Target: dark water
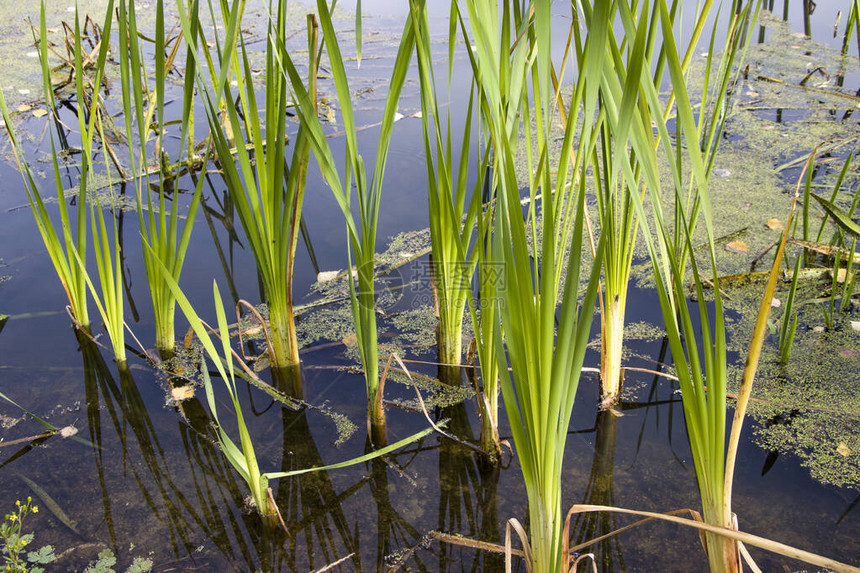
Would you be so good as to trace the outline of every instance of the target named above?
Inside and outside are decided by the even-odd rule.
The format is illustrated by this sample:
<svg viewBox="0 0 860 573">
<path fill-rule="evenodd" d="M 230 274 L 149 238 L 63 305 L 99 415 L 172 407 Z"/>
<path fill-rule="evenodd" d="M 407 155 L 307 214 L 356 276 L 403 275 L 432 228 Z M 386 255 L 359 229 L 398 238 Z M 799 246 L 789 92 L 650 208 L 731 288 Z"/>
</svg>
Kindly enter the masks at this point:
<svg viewBox="0 0 860 573">
<path fill-rule="evenodd" d="M 0 286 L 0 312 L 12 315 L 0 334 L 0 391 L 58 427 L 75 426 L 78 435 L 0 447 L 0 512 L 11 511 L 15 500 L 32 496 L 42 508 L 24 527 L 36 533 L 35 546 L 50 543 L 64 556 L 55 571 L 80 569 L 106 546 L 114 550 L 124 567 L 135 556 L 152 558 L 155 571 L 312 571 L 346 557 L 339 570 L 379 571 L 394 556 L 419 546 L 402 571 L 500 571 L 503 565 L 498 555 L 424 538 L 431 529 L 495 543 L 503 542 L 506 519 L 526 519 L 526 498 L 517 462 L 506 457 L 504 467 L 487 467 L 470 449 L 434 434 L 388 458 L 350 468 L 280 480 L 271 484 L 290 533 L 264 531 L 257 516 L 242 507 L 247 488 L 210 439 L 208 408 L 196 398 L 177 406 L 168 401 L 168 383 L 141 358 L 130 358 L 130 372 L 119 373 L 109 352 L 75 336 L 63 309 L 64 295 L 42 245 L 15 168 L 4 162 L 0 169 L 0 276 L 12 277 Z M 629 372 L 622 417 L 597 411 L 598 385 L 592 374 L 584 377 L 573 416 L 565 460 L 563 506 L 584 502 L 655 511 L 699 507 L 698 496 L 679 396 L 670 380 Z M 765 474 L 769 454 L 745 439 L 740 452 L 733 503 L 742 529 L 851 563 L 860 563 L 860 510 L 855 509 L 858 491 L 819 485 L 794 458 L 781 455 Z M 329 464 L 365 453 L 364 429 L 336 448 L 336 427 L 330 418 L 312 409 L 291 412 L 256 390 L 241 388 L 243 408 L 263 471 L 282 471 Z M 202 315 L 212 317 L 211 280 L 256 304 L 260 299 L 256 270 L 240 229 L 232 241 L 225 225 L 224 184 L 212 175 L 203 191 L 214 234 L 200 212 L 181 284 Z M 676 526 L 650 523 L 594 547 L 601 571 L 702 571 L 707 567 L 696 533 Z M 410 118 L 399 123 L 390 158 L 380 222 L 380 248 L 396 233 L 427 226 L 420 123 Z M 362 375 L 329 368 L 344 363 L 339 346 L 304 353 L 303 376 L 306 402 L 328 407 L 363 425 L 365 393 Z M 313 253 L 320 270 L 345 268 L 345 229 L 336 203 L 312 169 L 304 212 Z M 143 343 L 152 339 L 153 329 L 134 213 L 125 213 L 122 225 L 126 282 L 139 319 L 128 304 L 126 320 Z M 385 64 L 392 44 L 367 42 L 361 82 L 376 89 L 365 101 L 358 123 L 376 121 L 384 98 Z M 434 412 L 459 439 L 474 443 L 480 431 L 473 400 Z M 626 518 L 592 514 L 575 522 L 573 539 L 586 540 L 631 522 Z M 427 425 L 421 414 L 390 407 L 389 440 L 393 442 Z M 632 365 L 650 368 L 667 357 L 661 339 L 631 343 Z M 653 294 L 638 289 L 631 298 L 628 320 L 660 323 Z M 316 276 L 308 247 L 299 247 L 295 293 L 301 303 Z M 26 418 L 0 433 L 6 442 L 40 434 L 42 427 Z M 803 566 L 751 550 L 765 571 L 795 570 Z M 411 388 L 390 383 L 385 397 L 410 399 Z M 364 30 L 394 30 L 394 17 L 374 19 Z M 376 143 L 373 128 L 361 135 L 369 157 Z M 30 118 L 22 127 L 39 137 L 42 121 Z M 18 419 L 22 412 L 2 401 L 0 414 Z M 405 111 L 418 109 L 413 88 L 401 106 Z M 218 395 L 222 421 L 229 419 L 227 396 Z M 415 365 L 416 372 L 434 376 L 436 367 Z M 598 355 L 591 351 L 585 364 L 598 365 Z M 216 255 L 215 240 L 224 254 L 225 266 Z M 830 21 L 818 12 L 820 30 Z M 432 361 L 432 352 L 411 357 Z M 183 179 L 179 188 L 191 189 L 192 181 Z M 49 172 L 49 164 L 34 162 L 37 168 Z M 185 322 L 178 317 L 178 338 Z"/>
</svg>

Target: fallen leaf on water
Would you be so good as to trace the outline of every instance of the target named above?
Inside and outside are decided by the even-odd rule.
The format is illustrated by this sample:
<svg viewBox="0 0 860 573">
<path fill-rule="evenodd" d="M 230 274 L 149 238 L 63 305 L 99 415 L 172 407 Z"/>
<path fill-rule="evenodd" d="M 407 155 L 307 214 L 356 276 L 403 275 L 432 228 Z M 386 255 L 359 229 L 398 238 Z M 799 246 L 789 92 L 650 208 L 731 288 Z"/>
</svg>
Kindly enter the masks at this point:
<svg viewBox="0 0 860 573">
<path fill-rule="evenodd" d="M 851 359 L 856 358 L 860 355 L 860 351 L 852 348 L 845 348 L 839 351 L 839 356 L 845 359 Z"/>
<path fill-rule="evenodd" d="M 851 450 L 850 449 L 844 442 L 839 442 L 841 443 L 837 446 L 836 451 L 841 455 L 845 457 L 847 457 L 851 454 Z"/>
<path fill-rule="evenodd" d="M 24 112 L 28 111 L 33 107 L 27 104 L 22 104 L 18 106 L 17 111 L 20 112 Z"/>
<path fill-rule="evenodd" d="M 348 335 L 342 339 L 342 343 L 346 346 L 349 347 L 353 346 L 357 344 L 357 336 L 353 334 L 349 335 Z"/>
<path fill-rule="evenodd" d="M 785 226 L 777 219 L 773 218 L 768 220 L 765 224 L 766 227 L 772 230 L 783 230 Z"/>
<path fill-rule="evenodd" d="M 176 387 L 171 389 L 171 396 L 174 401 L 179 402 L 189 399 L 193 397 L 195 392 L 194 387 L 190 385 Z"/>
<path fill-rule="evenodd" d="M 32 116 L 39 118 L 44 116 L 48 114 L 47 110 L 43 109 L 37 109 L 32 112 Z"/>
<path fill-rule="evenodd" d="M 322 283 L 323 282 L 328 282 L 333 280 L 341 273 L 340 269 L 335 271 L 323 271 L 318 273 L 317 277 L 317 281 Z"/>
<path fill-rule="evenodd" d="M 256 336 L 262 332 L 262 327 L 258 325 L 249 327 L 242 330 L 242 336 Z"/>
<path fill-rule="evenodd" d="M 745 242 L 739 240 L 735 240 L 730 242 L 725 245 L 725 249 L 730 252 L 739 253 L 744 253 L 749 251 L 749 248 Z"/>
<path fill-rule="evenodd" d="M 846 283 L 845 282 L 847 278 L 847 269 L 843 268 L 839 268 L 837 273 L 836 276 L 836 282 L 840 284 Z M 832 270 L 830 274 L 832 278 Z"/>
<path fill-rule="evenodd" d="M 73 436 L 78 433 L 78 429 L 73 426 L 67 426 L 61 429 L 60 429 L 59 433 L 61 437 L 66 438 Z"/>
</svg>

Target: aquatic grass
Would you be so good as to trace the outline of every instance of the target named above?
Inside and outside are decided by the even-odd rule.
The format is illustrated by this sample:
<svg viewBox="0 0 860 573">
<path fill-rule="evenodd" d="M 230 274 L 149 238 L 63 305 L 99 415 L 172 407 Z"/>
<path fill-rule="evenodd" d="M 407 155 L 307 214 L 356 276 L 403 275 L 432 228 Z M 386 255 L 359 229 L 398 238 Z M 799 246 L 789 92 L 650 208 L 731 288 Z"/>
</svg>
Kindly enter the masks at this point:
<svg viewBox="0 0 860 573">
<path fill-rule="evenodd" d="M 110 339 L 115 358 L 121 371 L 125 369 L 127 360 L 125 346 L 124 296 L 121 266 L 119 237 L 114 216 L 113 178 L 109 162 L 110 153 L 104 152 L 104 158 L 110 196 L 110 226 L 106 221 L 103 207 L 98 200 L 89 201 L 90 225 L 99 288 L 97 289 L 86 267 L 87 262 L 78 250 L 72 251 L 84 280 L 94 300 Z M 84 80 L 83 50 L 79 15 L 76 9 L 74 30 L 75 34 L 74 53 L 75 81 L 79 119 L 85 114 L 80 107 L 87 104 Z M 93 86 L 88 113 L 101 141 L 105 142 L 103 110 L 100 105 L 100 83 Z M 81 173 L 82 192 L 91 173 L 93 134 L 91 130 L 83 138 L 82 163 L 87 166 Z M 106 38 L 110 37 L 113 5 L 109 5 L 103 32 Z M 100 57 L 97 69 L 100 75 L 103 71 L 105 62 Z M 106 51 L 109 47 L 109 42 L 105 40 L 101 45 Z M 83 119 L 80 119 L 83 134 Z M 109 237 L 108 226 L 112 231 Z"/>
<path fill-rule="evenodd" d="M 217 284 L 213 280 L 213 292 L 217 321 L 217 330 L 213 329 L 219 346 L 210 336 L 210 331 L 175 282 L 168 275 L 166 279 L 175 296 L 180 307 L 203 348 L 204 356 L 201 369 L 207 401 L 215 423 L 219 443 L 226 458 L 247 484 L 256 507 L 269 525 L 276 525 L 279 512 L 268 484 L 271 479 L 290 477 L 307 473 L 341 468 L 369 461 L 389 453 L 425 436 L 434 431 L 431 427 L 365 455 L 329 465 L 282 472 L 261 472 L 251 435 L 244 418 L 238 396 L 236 380 L 237 374 L 231 348 L 231 339 L 222 300 Z M 235 413 L 239 440 L 238 444 L 230 437 L 219 420 L 213 385 L 206 365 L 205 356 L 213 363 L 223 381 Z"/>
<path fill-rule="evenodd" d="M 47 248 L 49 257 L 59 278 L 67 297 L 69 314 L 77 328 L 89 329 L 90 321 L 87 306 L 87 288 L 73 251 L 86 252 L 86 233 L 76 233 L 73 238 L 71 230 L 64 232 L 62 225 L 70 225 L 64 190 L 59 178 L 55 179 L 58 203 L 62 221 L 59 231 L 55 226 L 47 210 L 34 177 L 15 133 L 4 95 L 0 89 L 0 108 L 7 134 L 9 138 L 18 169 L 21 174 L 27 194 L 29 204 L 43 242 Z M 78 220 L 76 228 L 86 230 L 86 205 L 78 203 Z M 59 170 L 55 152 L 55 172 Z M 81 222 L 81 213 L 85 218 Z M 82 196 L 85 202 L 85 192 Z"/>
<path fill-rule="evenodd" d="M 92 159 L 92 146 L 100 107 L 99 97 L 109 46 L 108 40 L 101 43 L 95 65 L 95 75 L 91 82 L 92 91 L 87 98 L 84 82 L 85 74 L 80 52 L 80 35 L 76 39 L 76 51 L 74 60 L 75 90 L 78 106 L 78 126 L 81 139 L 81 161 L 76 200 L 77 210 L 74 226 L 69 215 L 57 149 L 53 131 L 50 138 L 54 186 L 60 214 L 59 229 L 52 220 L 19 142 L 14 133 L 5 98 L 0 89 L 0 107 L 17 166 L 22 176 L 30 207 L 49 256 L 69 300 L 69 313 L 77 327 L 88 330 L 90 322 L 87 306 L 87 288 L 85 270 L 76 259 L 86 260 L 88 230 L 87 209 L 89 182 Z M 45 104 L 50 115 L 60 128 L 57 103 L 55 98 L 48 55 L 48 45 L 45 2 L 42 1 L 40 11 L 38 50 L 42 74 Z M 109 39 L 111 27 L 113 0 L 109 0 L 102 36 Z M 78 15 L 75 11 L 76 30 L 80 31 Z"/>
<path fill-rule="evenodd" d="M 172 66 L 180 44 L 177 38 L 169 55 L 163 57 L 166 51 L 163 0 L 156 2 L 156 28 L 154 36 L 155 60 L 155 82 L 153 90 L 149 90 L 143 50 L 137 25 L 135 0 L 120 0 L 118 10 L 119 62 L 125 132 L 141 235 L 155 250 L 154 256 L 146 247 L 142 250 L 155 321 L 156 346 L 164 359 L 173 354 L 175 346 L 175 298 L 160 274 L 161 268 L 153 257 L 164 262 L 174 281 L 179 282 L 201 194 L 203 177 L 198 180 L 184 219 L 179 216 L 179 197 L 176 193 L 167 207 L 169 190 L 167 176 L 176 177 L 182 163 L 182 154 L 186 146 L 193 151 L 193 98 L 194 58 L 186 58 L 182 108 L 183 117 L 178 158 L 171 174 L 164 145 L 166 76 Z M 157 172 L 157 199 L 153 199 L 153 169 Z M 155 138 L 154 153 L 148 152 L 148 143 L 154 131 Z M 193 15 L 198 8 L 196 0 L 188 6 Z M 157 168 L 150 164 L 151 156 L 155 156 Z M 202 162 L 207 165 L 209 157 L 208 151 Z M 136 127 L 136 147 L 133 123 Z"/>
<path fill-rule="evenodd" d="M 379 356 L 375 294 L 375 253 L 378 217 L 388 152 L 399 99 L 405 80 L 414 47 L 414 29 L 410 18 L 405 24 L 395 59 L 383 113 L 373 169 L 368 180 L 365 163 L 359 151 L 356 124 L 347 74 L 334 28 L 330 9 L 324 0 L 318 0 L 317 5 L 324 41 L 336 89 L 346 141 L 343 173 L 339 170 L 317 113 L 316 103 L 306 87 L 289 53 L 285 50 L 279 53 L 284 76 L 289 79 L 298 110 L 298 115 L 317 163 L 345 218 L 348 237 L 348 248 L 349 276 L 350 298 L 356 334 L 367 389 L 368 427 L 376 442 L 383 442 L 385 418 L 379 374 Z M 354 213 L 352 200 L 354 186 L 357 200 L 358 222 Z"/>
<path fill-rule="evenodd" d="M 683 155 L 665 139 L 664 148 L 672 160 L 675 225 L 671 231 L 664 219 L 659 181 L 647 172 L 651 210 L 654 216 L 656 241 L 647 223 L 642 222 L 645 214 L 638 194 L 633 196 L 653 266 L 655 280 L 668 338 L 680 384 L 688 433 L 702 500 L 703 518 L 706 523 L 730 529 L 735 529 L 731 507 L 731 495 L 737 443 L 745 409 L 765 335 L 767 318 L 794 210 L 789 217 L 762 302 L 751 342 L 732 429 L 732 435 L 726 440 L 727 349 L 722 295 L 719 288 L 713 289 L 713 303 L 708 303 L 704 291 L 705 281 L 699 271 L 699 262 L 692 249 L 695 218 L 699 209 L 707 238 L 707 257 L 714 286 L 719 284 L 710 198 L 702 151 L 696 143 L 698 138 L 694 109 L 686 89 L 681 63 L 672 35 L 672 25 L 668 5 L 662 0 L 658 4 L 668 68 L 676 95 L 678 146 L 686 142 L 686 151 Z M 711 571 L 737 571 L 739 564 L 738 547 L 732 540 L 708 533 L 705 537 L 709 564 Z M 653 132 L 651 128 L 636 124 L 630 142 L 638 154 L 653 149 L 646 140 Z M 683 265 L 689 260 L 697 301 L 691 309 L 687 304 Z M 692 200 L 696 208 L 685 210 L 690 203 L 680 176 L 683 168 L 689 169 L 694 183 Z M 654 115 L 661 140 L 668 131 L 661 114 Z M 655 86 L 643 82 L 646 93 L 655 94 Z M 702 327 L 694 326 L 693 315 L 697 315 Z"/>
<path fill-rule="evenodd" d="M 590 164 L 596 199 L 600 235 L 607 236 L 607 247 L 604 257 L 604 275 L 600 298 L 601 328 L 601 404 L 609 407 L 619 399 L 623 381 L 622 357 L 627 295 L 638 229 L 636 212 L 629 193 L 644 194 L 647 181 L 643 178 L 641 162 L 651 159 L 617 147 L 609 125 L 601 114 L 599 144 L 592 154 Z M 602 91 L 599 108 L 625 106 L 624 114 L 633 112 L 632 105 L 638 105 L 643 122 L 650 122 L 650 115 L 660 113 L 666 122 L 673 113 L 675 94 L 670 82 L 667 104 L 651 108 L 645 101 L 638 102 L 633 82 L 642 74 L 659 92 L 666 69 L 666 56 L 656 42 L 660 35 L 656 4 L 642 4 L 639 20 L 646 23 L 636 29 L 629 26 L 636 13 L 625 5 L 618 10 L 628 12 L 620 43 L 611 32 L 608 53 L 620 70 L 628 67 L 629 79 L 620 79 L 617 85 L 625 90 L 607 88 Z M 733 5 L 733 17 L 727 28 L 720 59 L 714 59 L 719 18 L 715 18 L 701 86 L 701 103 L 696 121 L 706 173 L 710 173 L 730 107 L 732 90 L 728 87 L 737 81 L 737 63 L 747 48 L 750 36 L 742 32 L 753 14 L 751 2 Z M 681 64 L 681 75 L 688 75 L 698 43 L 710 15 L 710 3 L 706 3 L 695 15 Z M 627 184 L 619 153 L 628 153 L 634 185 Z M 583 52 L 581 33 L 572 29 L 576 55 Z M 658 59 L 646 68 L 644 57 L 656 53 Z M 562 119 L 566 116 L 564 102 L 558 99 L 558 110 Z M 698 208 L 694 201 L 690 201 L 688 192 L 688 209 L 694 214 Z M 669 12 L 673 19 L 680 6 L 676 1 Z M 682 245 L 674 247 L 685 256 Z M 584 5 L 586 12 L 591 10 L 590 2 Z M 658 138 L 653 145 L 661 145 Z"/>
<path fill-rule="evenodd" d="M 464 310 L 468 308 L 475 336 L 475 350 L 480 364 L 481 384 L 474 383 L 481 421 L 480 446 L 491 458 L 499 458 L 501 450 L 498 426 L 499 386 L 498 364 L 495 357 L 496 290 L 501 277 L 498 266 L 491 263 L 494 198 L 489 165 L 491 147 L 487 146 L 477 166 L 477 178 L 467 202 L 467 182 L 471 141 L 471 128 L 477 88 L 478 106 L 482 100 L 479 87 L 472 84 L 458 161 L 454 163 L 449 113 L 444 129 L 437 99 L 436 83 L 425 3 L 412 1 L 410 11 L 416 31 L 416 52 L 422 108 L 422 129 L 428 178 L 428 200 L 433 271 L 439 314 L 437 353 L 442 366 L 440 372 L 447 373 L 450 364 L 460 364 Z M 457 6 L 452 2 L 449 27 L 448 80 L 450 84 L 454 50 L 457 34 Z M 471 282 L 477 270 L 477 297 L 471 297 Z M 459 382 L 459 368 L 453 378 Z"/>
<path fill-rule="evenodd" d="M 441 372 L 451 371 L 451 366 L 460 366 L 462 354 L 462 326 L 472 278 L 477 264 L 478 249 L 471 249 L 475 227 L 482 205 L 482 188 L 489 156 L 486 151 L 476 166 L 477 177 L 470 191 L 468 185 L 475 94 L 474 84 L 470 91 L 458 155 L 454 157 L 450 112 L 445 119 L 440 115 L 427 19 L 425 6 L 411 2 L 413 25 L 416 30 L 416 48 L 420 89 L 422 128 L 428 184 L 429 223 L 432 255 L 431 265 L 439 322 L 437 349 Z M 459 383 L 459 368 L 455 368 L 448 377 L 452 383 Z"/>
<path fill-rule="evenodd" d="M 530 525 L 529 540 L 523 540 L 528 570 L 538 573 L 568 569 L 569 564 L 562 553 L 561 468 L 572 408 L 579 381 L 597 295 L 604 240 L 599 241 L 582 303 L 578 301 L 584 228 L 584 176 L 587 158 L 595 144 L 594 124 L 599 82 L 587 80 L 587 75 L 603 68 L 606 40 L 611 21 L 610 3 L 598 4 L 595 17 L 588 25 L 589 36 L 577 74 L 556 173 L 550 167 L 548 145 L 555 99 L 550 77 L 550 37 L 551 19 L 549 3 L 535 2 L 523 7 L 516 3 L 473 0 L 465 2 L 458 17 L 466 43 L 475 47 L 468 53 L 481 97 L 480 106 L 488 143 L 492 148 L 492 169 L 496 208 L 490 257 L 478 263 L 497 265 L 502 276 L 496 292 L 493 350 L 504 402 L 526 486 Z M 520 136 L 527 150 L 529 203 L 524 217 L 514 159 Z"/>
<path fill-rule="evenodd" d="M 205 41 L 201 41 L 215 95 L 199 73 L 198 85 L 202 84 L 212 145 L 217 155 L 224 179 L 256 262 L 268 306 L 271 346 L 268 350 L 269 363 L 279 376 L 292 373 L 299 363 L 292 294 L 293 272 L 310 149 L 304 127 L 300 127 L 295 139 L 290 164 L 285 160 L 287 107 L 293 104 L 288 95 L 288 82 L 281 72 L 280 62 L 286 57 L 285 33 L 287 18 L 287 2 L 278 2 L 276 11 L 268 17 L 267 30 L 264 102 L 258 104 L 247 52 L 240 31 L 242 4 L 235 1 L 228 12 L 227 5 L 222 6 L 223 24 L 227 31 L 225 38 L 217 45 L 219 66 L 215 65 Z M 315 18 L 308 16 L 308 90 L 311 101 L 315 101 L 318 60 L 318 33 Z M 186 18 L 182 24 L 184 33 L 190 42 L 197 26 Z M 239 102 L 237 106 L 229 86 L 231 80 L 236 83 Z M 288 375 L 294 392 L 301 393 L 295 376 Z M 234 140 L 248 138 L 250 152 L 242 142 L 234 146 Z"/>
</svg>

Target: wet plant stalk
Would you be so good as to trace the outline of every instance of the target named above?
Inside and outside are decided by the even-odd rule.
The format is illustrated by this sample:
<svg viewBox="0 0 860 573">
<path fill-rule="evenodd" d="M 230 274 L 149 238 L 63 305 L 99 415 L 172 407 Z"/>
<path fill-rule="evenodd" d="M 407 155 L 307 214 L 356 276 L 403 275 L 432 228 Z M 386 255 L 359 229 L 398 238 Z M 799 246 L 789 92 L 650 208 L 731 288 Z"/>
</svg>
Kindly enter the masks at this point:
<svg viewBox="0 0 860 573">
<path fill-rule="evenodd" d="M 313 94 L 309 92 L 288 52 L 283 50 L 279 63 L 284 77 L 289 79 L 302 127 L 307 134 L 308 142 L 325 179 L 344 215 L 348 234 L 347 259 L 352 272 L 348 273 L 351 307 L 367 391 L 368 430 L 384 426 L 385 418 L 379 374 L 379 355 L 375 295 L 375 252 L 378 216 L 385 170 L 393 126 L 397 118 L 397 108 L 414 46 L 414 34 L 411 20 L 407 20 L 395 60 L 382 119 L 374 166 L 369 181 L 364 160 L 359 153 L 356 122 L 352 104 L 352 95 L 329 8 L 325 0 L 318 0 L 317 4 L 322 32 L 336 87 L 345 134 L 346 144 L 343 170 L 338 168 L 319 119 Z M 353 192 L 358 200 L 353 209 Z"/>
</svg>

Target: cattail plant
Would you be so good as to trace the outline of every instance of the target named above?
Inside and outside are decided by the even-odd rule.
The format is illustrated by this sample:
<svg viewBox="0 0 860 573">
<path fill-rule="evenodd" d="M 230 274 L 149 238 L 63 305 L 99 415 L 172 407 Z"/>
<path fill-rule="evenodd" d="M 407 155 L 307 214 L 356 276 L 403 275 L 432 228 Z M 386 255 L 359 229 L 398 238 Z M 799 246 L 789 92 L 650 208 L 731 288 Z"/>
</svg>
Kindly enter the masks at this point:
<svg viewBox="0 0 860 573">
<path fill-rule="evenodd" d="M 566 436 L 585 353 L 596 298 L 604 243 L 600 239 L 581 305 L 578 300 L 583 245 L 585 192 L 583 178 L 587 159 L 595 143 L 594 123 L 599 83 L 586 81 L 586 74 L 602 68 L 607 35 L 612 23 L 608 3 L 599 3 L 583 58 L 589 63 L 578 70 L 557 169 L 550 168 L 549 137 L 555 99 L 551 79 L 551 4 L 539 1 L 524 7 L 517 3 L 472 0 L 464 3 L 465 17 L 460 19 L 479 89 L 483 122 L 492 151 L 492 167 L 496 204 L 492 242 L 487 263 L 498 265 L 504 279 L 496 291 L 493 353 L 496 360 L 504 402 L 526 486 L 529 510 L 530 540 L 525 540 L 528 570 L 538 573 L 568 569 L 562 554 L 561 471 Z M 528 157 L 529 205 L 524 216 L 513 156 L 522 137 Z"/>
<path fill-rule="evenodd" d="M 180 155 L 172 169 L 161 160 L 168 157 L 164 149 L 165 121 L 165 78 L 174 62 L 181 43 L 175 37 L 172 49 L 167 53 L 163 0 L 156 2 L 155 71 L 154 86 L 150 91 L 136 19 L 135 0 L 120 0 L 118 10 L 119 61 L 125 131 L 141 236 L 155 249 L 158 258 L 164 262 L 174 281 L 179 282 L 200 198 L 203 178 L 199 180 L 184 218 L 179 217 L 179 197 L 174 196 L 168 208 L 167 180 L 178 175 L 186 140 L 193 136 L 191 120 L 182 121 L 179 151 Z M 155 319 L 156 345 L 163 358 L 172 356 L 175 345 L 175 298 L 160 273 L 160 268 L 148 249 L 144 247 L 143 256 Z M 193 100 L 194 60 L 187 57 L 182 107 L 183 119 L 193 116 Z M 154 153 L 149 152 L 148 145 L 153 135 L 155 139 Z M 190 5 L 191 14 L 196 13 L 197 1 Z M 157 193 L 152 191 L 153 184 L 157 184 Z M 155 167 L 149 161 L 155 158 Z M 187 147 L 193 150 L 193 142 Z M 195 159 L 191 154 L 189 163 Z"/>
<path fill-rule="evenodd" d="M 200 41 L 206 60 L 212 85 L 208 85 L 202 74 L 198 73 L 197 80 L 203 89 L 212 145 L 217 155 L 230 195 L 256 261 L 268 308 L 268 359 L 276 377 L 290 386 L 295 394 L 301 393 L 297 378 L 298 348 L 293 311 L 293 272 L 310 149 L 304 127 L 296 135 L 290 162 L 286 161 L 286 109 L 292 102 L 288 93 L 288 81 L 281 71 L 283 61 L 288 57 L 286 46 L 287 2 L 279 2 L 268 20 L 264 101 L 258 104 L 247 52 L 240 30 L 244 3 L 236 1 L 230 6 L 223 4 L 221 13 L 226 35 L 218 44 L 217 58 L 213 58 L 205 41 Z M 315 103 L 318 56 L 318 32 L 315 18 L 308 16 L 308 92 L 310 101 Z M 183 32 L 188 43 L 193 43 L 200 28 L 193 10 L 190 19 L 183 20 Z M 230 87 L 232 81 L 237 86 L 238 106 Z"/>
<path fill-rule="evenodd" d="M 623 382 L 622 357 L 627 295 L 638 229 L 637 216 L 629 193 L 644 195 L 643 158 L 618 146 L 608 123 L 603 120 L 601 124 L 599 144 L 591 159 L 600 234 L 606 237 L 603 287 L 600 294 L 601 324 L 601 355 L 600 368 L 602 405 L 607 407 L 619 400 Z M 750 15 L 751 3 L 734 2 L 720 58 L 715 57 L 717 35 L 715 25 L 711 38 L 710 49 L 703 61 L 704 71 L 699 113 L 695 119 L 706 175 L 710 174 L 730 106 L 733 90 L 728 88 L 738 72 L 734 65 L 748 46 L 749 36 L 744 34 Z M 623 60 L 633 73 L 649 74 L 652 85 L 661 87 L 666 70 L 667 58 L 657 45 L 659 20 L 653 17 L 657 8 L 652 6 L 650 18 L 642 36 L 631 36 L 633 29 L 625 28 L 622 42 L 609 51 L 618 66 Z M 680 63 L 682 75 L 687 75 L 710 16 L 712 2 L 707 2 L 696 13 L 687 45 L 683 47 Z M 641 121 L 648 122 L 652 114 L 660 113 L 666 122 L 674 112 L 675 88 L 670 83 L 668 104 L 660 107 L 640 106 Z M 603 114 L 605 108 L 624 104 L 623 98 L 636 98 L 636 92 L 622 92 L 606 89 L 601 92 L 600 109 Z M 688 216 L 694 227 L 699 207 L 690 188 L 685 201 Z M 659 54 L 652 64 L 653 71 L 642 67 L 648 54 Z M 575 32 L 576 52 L 582 53 L 583 48 L 581 35 Z M 673 246 L 682 257 L 687 256 L 682 242 Z M 621 164 L 622 160 L 630 163 L 633 172 L 628 175 Z M 636 183 L 630 186 L 625 179 L 629 176 Z M 621 158 L 619 154 L 627 152 L 629 157 Z M 588 12 L 590 2 L 582 6 Z M 653 145 L 661 145 L 658 138 Z"/>
<path fill-rule="evenodd" d="M 446 377 L 459 383 L 459 366 L 462 354 L 462 327 L 471 281 L 477 261 L 478 249 L 471 250 L 476 222 L 481 206 L 483 181 L 489 155 L 485 152 L 483 159 L 477 166 L 477 177 L 470 191 L 468 184 L 475 89 L 471 89 L 458 156 L 453 156 L 450 111 L 446 119 L 441 116 L 437 102 L 436 83 L 426 14 L 423 10 L 413 14 L 413 22 L 416 29 L 416 47 L 421 97 L 422 127 L 428 183 L 428 199 L 433 279 L 439 319 L 437 347 L 441 373 L 454 367 L 455 375 Z"/>
<path fill-rule="evenodd" d="M 88 99 L 84 89 L 84 72 L 80 52 L 79 34 L 76 38 L 76 57 L 73 63 L 77 80 L 75 85 L 79 108 L 78 119 L 82 147 L 80 173 L 76 198 L 77 212 L 74 225 L 66 202 L 61 176 L 58 151 L 53 132 L 51 132 L 51 152 L 53 172 L 53 183 L 58 201 L 60 216 L 60 228 L 55 226 L 46 207 L 37 183 L 30 169 L 18 140 L 12 128 L 12 123 L 2 91 L 0 91 L 0 106 L 18 168 L 22 175 L 30 206 L 49 256 L 68 298 L 70 314 L 77 327 L 88 330 L 90 325 L 87 303 L 86 271 L 78 262 L 78 258 L 85 261 L 88 241 L 87 212 L 89 181 L 92 159 L 92 144 L 96 128 L 99 93 L 109 47 L 107 40 L 101 44 L 95 64 L 95 75 L 92 81 L 93 92 Z M 41 66 L 45 102 L 50 118 L 61 130 L 48 57 L 48 43 L 44 0 L 41 6 L 38 47 Z M 113 0 L 108 3 L 108 10 L 103 30 L 108 38 L 111 27 Z M 87 114 L 87 101 L 91 102 Z"/>
<path fill-rule="evenodd" d="M 414 29 L 410 18 L 405 25 L 395 60 L 381 123 L 373 169 L 368 180 L 365 163 L 359 151 L 356 123 L 347 75 L 335 32 L 329 7 L 324 0 L 318 0 L 317 4 L 325 45 L 332 71 L 345 132 L 346 145 L 343 170 L 339 170 L 320 121 L 312 95 L 301 78 L 290 56 L 286 51 L 282 54 L 285 76 L 290 80 L 302 127 L 306 130 L 309 143 L 326 183 L 333 193 L 345 217 L 348 237 L 348 263 L 353 272 L 349 272 L 350 298 L 358 345 L 367 388 L 368 412 L 368 428 L 376 444 L 384 442 L 385 417 L 379 373 L 379 352 L 377 340 L 375 289 L 375 256 L 377 224 L 388 152 L 399 100 L 414 47 Z M 353 210 L 353 186 L 357 200 L 357 218 Z"/>
</svg>

